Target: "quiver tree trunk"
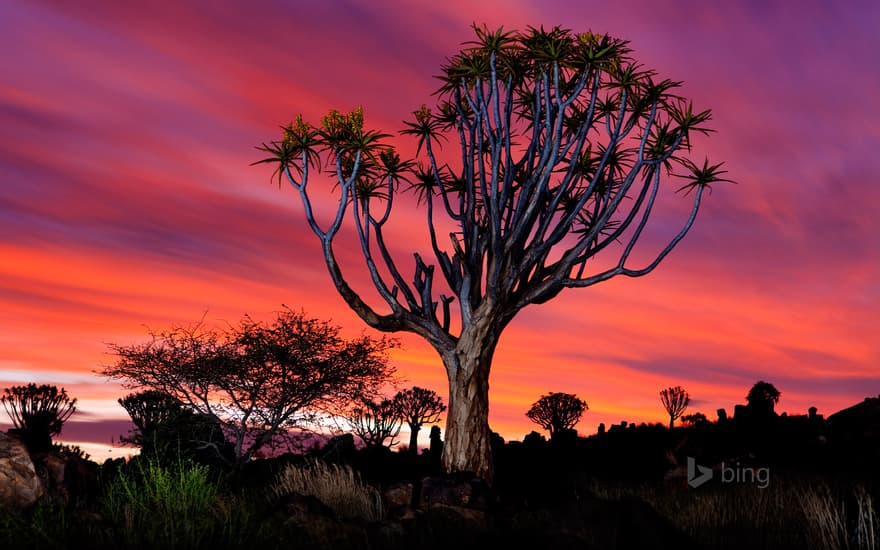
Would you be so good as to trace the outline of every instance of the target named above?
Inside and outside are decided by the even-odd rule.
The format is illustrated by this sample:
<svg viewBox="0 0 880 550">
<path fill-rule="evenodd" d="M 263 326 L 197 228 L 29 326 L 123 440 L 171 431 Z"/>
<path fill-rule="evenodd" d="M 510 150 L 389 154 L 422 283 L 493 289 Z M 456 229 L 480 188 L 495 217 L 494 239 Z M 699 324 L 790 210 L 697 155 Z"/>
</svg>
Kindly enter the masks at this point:
<svg viewBox="0 0 880 550">
<path fill-rule="evenodd" d="M 418 434 L 420 430 L 420 426 L 410 424 L 410 431 L 411 429 L 410 437 L 410 441 L 408 450 L 411 455 L 418 456 Z"/>
<path fill-rule="evenodd" d="M 491 337 L 487 339 L 461 339 L 456 347 L 456 351 L 443 357 L 449 380 L 449 399 L 446 422 L 446 430 L 442 458 L 443 470 L 449 473 L 470 472 L 491 484 L 493 468 L 488 418 L 489 406 L 489 377 L 491 362 L 497 340 Z"/>
</svg>

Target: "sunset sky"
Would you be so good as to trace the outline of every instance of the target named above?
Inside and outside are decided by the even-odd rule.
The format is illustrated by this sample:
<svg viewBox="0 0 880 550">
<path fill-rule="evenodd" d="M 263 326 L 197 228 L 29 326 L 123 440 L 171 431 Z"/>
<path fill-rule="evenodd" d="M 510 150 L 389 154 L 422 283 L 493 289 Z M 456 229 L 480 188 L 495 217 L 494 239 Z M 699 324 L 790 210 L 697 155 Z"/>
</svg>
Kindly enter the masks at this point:
<svg viewBox="0 0 880 550">
<path fill-rule="evenodd" d="M 293 2 L 120 2 L 18 2 L 0 1 L 0 386 L 37 382 L 63 385 L 80 403 L 63 437 L 105 457 L 112 437 L 127 431 L 126 415 L 116 401 L 125 391 L 93 372 L 113 360 L 106 344 L 143 342 L 148 330 L 201 319 L 236 322 L 244 313 L 267 321 L 283 303 L 340 325 L 347 336 L 359 335 L 366 327 L 334 291 L 294 190 L 270 183 L 271 167 L 249 165 L 261 156 L 254 146 L 278 136 L 278 127 L 300 112 L 315 123 L 329 109 L 363 106 L 368 126 L 395 133 L 422 103 L 431 103 L 441 64 L 472 36 L 471 22 L 514 29 L 545 24 L 610 34 L 630 40 L 636 57 L 663 77 L 686 82 L 680 92 L 714 113 L 715 135 L 699 141 L 695 156 L 724 162 L 736 184 L 718 184 L 706 198 L 693 230 L 657 270 L 646 278 L 612 280 L 590 288 L 564 291 L 554 302 L 525 309 L 503 335 L 490 378 L 491 426 L 506 438 L 518 439 L 536 427 L 524 415 L 530 404 L 547 391 L 574 392 L 590 404 L 578 430 L 593 434 L 599 422 L 665 421 L 657 392 L 679 384 L 692 394 L 692 409 L 713 418 L 719 406 L 731 411 L 758 379 L 772 382 L 782 393 L 778 410 L 800 415 L 813 404 L 825 415 L 880 392 L 880 118 L 875 104 L 880 94 L 880 4 L 873 2 L 546 2 L 383 1 Z M 447 393 L 444 371 L 434 351 L 417 337 L 405 335 L 392 360 L 407 382 Z M 399 211 L 394 248 L 404 259 L 425 233 L 420 210 Z M 343 247 L 340 256 L 356 275 L 355 286 L 367 289 L 359 256 Z M 662 213 L 659 226 L 681 224 L 683 211 Z M 403 153 L 415 154 L 413 141 L 394 138 Z"/>
</svg>

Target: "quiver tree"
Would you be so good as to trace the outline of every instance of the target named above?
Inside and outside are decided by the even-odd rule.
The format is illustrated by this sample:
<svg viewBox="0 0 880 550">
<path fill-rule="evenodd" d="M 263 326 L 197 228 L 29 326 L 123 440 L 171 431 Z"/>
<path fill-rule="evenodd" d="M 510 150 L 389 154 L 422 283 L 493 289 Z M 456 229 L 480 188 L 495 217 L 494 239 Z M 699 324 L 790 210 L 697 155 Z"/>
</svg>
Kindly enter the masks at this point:
<svg viewBox="0 0 880 550">
<path fill-rule="evenodd" d="M 353 432 L 363 441 L 367 448 L 390 447 L 396 445 L 395 439 L 401 429 L 403 420 L 394 400 L 388 399 L 363 400 L 351 410 L 346 418 Z"/>
<path fill-rule="evenodd" d="M 531 406 L 526 415 L 530 420 L 549 432 L 551 439 L 558 437 L 561 432 L 573 429 L 580 419 L 584 411 L 588 409 L 587 403 L 573 394 L 558 392 L 552 392 L 543 396 Z"/>
<path fill-rule="evenodd" d="M 400 416 L 410 429 L 410 441 L 408 451 L 414 455 L 418 455 L 418 434 L 422 425 L 436 423 L 446 408 L 441 398 L 435 391 L 417 387 L 401 390 L 394 397 L 395 406 Z"/>
<path fill-rule="evenodd" d="M 419 161 L 403 158 L 383 140 L 389 136 L 366 128 L 361 108 L 345 115 L 333 110 L 315 127 L 299 116 L 283 129 L 282 139 L 257 147 L 269 155 L 256 163 L 273 163 L 279 185 L 285 178 L 300 196 L 309 228 L 318 236 L 331 280 L 346 303 L 370 326 L 383 331 L 409 331 L 424 337 L 438 352 L 450 382 L 443 465 L 447 471 L 470 471 L 489 479 L 492 471 L 488 418 L 488 379 L 493 356 L 503 330 L 526 305 L 548 302 L 566 288 L 588 287 L 616 276 L 639 277 L 652 272 L 692 227 L 705 190 L 722 178 L 721 164 L 696 163 L 688 157 L 694 134 L 709 132 L 710 110 L 695 111 L 690 102 L 674 93 L 681 83 L 662 79 L 635 61 L 626 41 L 598 34 L 529 28 L 520 33 L 474 27 L 477 37 L 443 65 L 437 108 L 420 107 L 401 133 L 417 139 Z M 387 242 L 385 229 L 404 183 L 424 206 L 429 256 L 414 252 L 414 272 L 408 278 Z M 660 189 L 668 186 L 669 175 L 683 179 L 674 187 L 693 202 L 681 228 L 637 267 L 630 258 L 654 211 L 661 208 Z M 367 303 L 343 273 L 333 246 L 348 214 L 371 280 L 381 300 L 381 308 Z M 329 168 L 339 202 L 330 220 L 319 220 L 313 207 L 313 178 L 323 165 Z M 455 150 L 442 157 L 440 148 L 449 142 Z"/>
<path fill-rule="evenodd" d="M 660 393 L 661 402 L 670 418 L 669 429 L 673 429 L 675 420 L 681 416 L 688 406 L 690 399 L 688 394 L 684 389 L 679 386 L 665 388 Z"/>
<path fill-rule="evenodd" d="M 175 421 L 183 413 L 184 408 L 180 401 L 162 392 L 154 390 L 146 390 L 129 394 L 122 398 L 118 399 L 118 403 L 126 410 L 135 428 L 129 436 L 121 438 L 123 442 L 146 448 L 157 440 L 160 432 Z"/>
<path fill-rule="evenodd" d="M 125 381 L 127 386 L 150 389 L 171 397 L 193 412 L 219 423 L 234 445 L 234 461 L 238 466 L 248 461 L 281 430 L 306 425 L 319 414 L 337 414 L 360 396 L 373 396 L 395 371 L 388 363 L 387 351 L 396 344 L 391 340 L 363 336 L 349 340 L 341 338 L 337 327 L 286 308 L 270 323 L 258 322 L 246 315 L 238 324 L 223 331 L 206 327 L 201 323 L 152 334 L 150 342 L 128 346 L 110 345 L 118 360 L 102 370 L 104 375 Z M 217 442 L 202 441 L 202 447 L 216 447 L 222 458 Z"/>
<path fill-rule="evenodd" d="M 122 442 L 140 446 L 142 455 L 173 461 L 182 456 L 188 456 L 212 460 L 219 456 L 223 460 L 233 459 L 231 445 L 226 440 L 222 425 L 215 418 L 196 412 L 171 396 L 157 390 L 146 390 L 129 394 L 117 401 L 128 413 L 135 427 L 128 435 L 120 438 Z"/>
<path fill-rule="evenodd" d="M 63 425 L 76 410 L 76 399 L 69 397 L 64 388 L 60 390 L 54 385 L 39 385 L 31 383 L 26 385 L 22 385 L 5 388 L 0 399 L 6 412 L 25 444 L 31 452 L 44 452 L 52 449 L 52 438 L 60 434 Z"/>
</svg>

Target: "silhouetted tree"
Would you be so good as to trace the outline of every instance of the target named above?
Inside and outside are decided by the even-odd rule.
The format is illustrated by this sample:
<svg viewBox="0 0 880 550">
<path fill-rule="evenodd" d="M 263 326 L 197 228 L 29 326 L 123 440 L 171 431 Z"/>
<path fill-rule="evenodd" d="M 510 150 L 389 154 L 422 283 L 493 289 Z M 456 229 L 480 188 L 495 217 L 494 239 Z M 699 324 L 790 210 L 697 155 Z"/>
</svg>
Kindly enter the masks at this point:
<svg viewBox="0 0 880 550">
<path fill-rule="evenodd" d="M 718 408 L 716 412 L 718 421 L 721 422 L 728 420 L 728 415 L 726 409 L 722 408 Z"/>
<path fill-rule="evenodd" d="M 401 429 L 403 420 L 393 399 L 382 399 L 376 401 L 364 400 L 348 414 L 347 420 L 352 430 L 364 443 L 368 448 L 389 447 L 396 445 L 395 438 Z"/>
<path fill-rule="evenodd" d="M 600 423 L 598 426 L 597 431 L 598 435 L 603 435 L 606 431 L 606 427 L 604 423 Z"/>
<path fill-rule="evenodd" d="M 553 392 L 543 396 L 531 406 L 526 415 L 531 420 L 549 432 L 552 440 L 565 430 L 572 429 L 580 419 L 584 411 L 588 409 L 587 403 L 573 394 L 558 392 Z"/>
<path fill-rule="evenodd" d="M 164 427 L 172 423 L 184 410 L 182 403 L 169 395 L 155 390 L 144 390 L 139 392 L 129 394 L 122 398 L 118 399 L 118 403 L 126 410 L 135 428 L 129 435 L 121 438 L 123 442 L 146 448 L 158 439 L 158 433 Z"/>
<path fill-rule="evenodd" d="M 394 398 L 394 404 L 400 416 L 410 429 L 410 435 L 409 452 L 414 455 L 418 455 L 418 436 L 421 426 L 437 422 L 442 414 L 446 409 L 441 397 L 434 391 L 418 387 L 413 387 L 398 392 Z"/>
<path fill-rule="evenodd" d="M 681 418 L 682 423 L 686 425 L 691 427 L 702 424 L 705 424 L 709 422 L 705 414 L 697 412 L 692 414 L 686 415 L 682 415 Z"/>
<path fill-rule="evenodd" d="M 690 399 L 688 394 L 684 389 L 679 386 L 665 388 L 660 393 L 661 401 L 670 418 L 669 428 L 673 429 L 675 420 L 681 416 L 688 406 Z"/>
<path fill-rule="evenodd" d="M 60 390 L 54 385 L 26 384 L 5 388 L 0 400 L 6 412 L 25 444 L 31 452 L 43 452 L 52 449 L 52 438 L 60 433 L 63 425 L 76 410 L 76 399 L 69 397 L 64 388 Z"/>
<path fill-rule="evenodd" d="M 145 390 L 140 392 L 129 394 L 117 401 L 129 415 L 135 427 L 127 436 L 120 437 L 121 441 L 141 447 L 141 455 L 172 461 L 176 460 L 181 456 L 196 458 L 221 456 L 226 459 L 234 460 L 231 444 L 226 441 L 222 425 L 212 418 L 195 412 L 173 397 L 162 392 L 154 390 Z"/>
<path fill-rule="evenodd" d="M 773 384 L 763 381 L 759 381 L 751 388 L 746 397 L 748 409 L 752 415 L 760 417 L 773 416 L 775 413 L 775 406 L 778 402 L 781 394 Z"/>
<path fill-rule="evenodd" d="M 721 164 L 695 163 L 689 158 L 692 134 L 709 132 L 710 111 L 694 111 L 692 104 L 676 93 L 679 82 L 659 80 L 632 57 L 628 42 L 610 36 L 530 27 L 521 33 L 474 27 L 477 36 L 443 66 L 437 109 L 421 106 L 402 133 L 414 136 L 426 164 L 402 158 L 392 147 L 381 142 L 388 135 L 365 128 L 362 108 L 345 115 L 332 110 L 316 128 L 299 116 L 283 129 L 283 138 L 258 147 L 270 155 L 256 163 L 274 163 L 278 184 L 285 177 L 301 198 L 307 223 L 319 239 L 330 276 L 343 300 L 371 327 L 387 332 L 408 331 L 422 336 L 437 350 L 447 374 L 450 388 L 443 460 L 446 471 L 470 471 L 489 480 L 492 470 L 488 417 L 488 382 L 493 356 L 503 330 L 525 306 L 550 301 L 565 288 L 587 287 L 617 276 L 638 277 L 651 273 L 691 229 L 706 188 L 722 179 Z M 386 224 L 404 181 L 423 203 L 433 259 L 416 254 L 413 278 L 403 276 L 386 240 Z M 672 174 L 685 180 L 679 188 L 694 201 L 683 227 L 642 267 L 626 266 L 651 214 L 666 202 L 657 199 L 661 181 Z M 388 314 L 368 304 L 346 279 L 332 245 L 349 211 L 372 282 Z M 323 165 L 333 167 L 339 205 L 329 224 L 316 219 L 309 177 Z M 437 153 L 448 135 L 459 150 L 445 162 Z M 589 261 L 604 251 L 619 259 L 599 264 Z"/>
<path fill-rule="evenodd" d="M 240 465 L 246 462 L 279 431 L 308 422 L 319 412 L 337 412 L 348 406 L 353 398 L 374 395 L 393 372 L 387 361 L 387 350 L 394 345 L 394 341 L 363 336 L 349 341 L 339 337 L 339 327 L 284 308 L 271 323 L 260 323 L 247 316 L 225 331 L 207 329 L 200 323 L 153 334 L 150 342 L 128 346 L 111 345 L 118 358 L 116 364 L 103 368 L 103 375 L 126 381 L 128 386 L 152 389 L 180 401 L 188 409 L 217 421 L 233 442 L 235 463 Z"/>
</svg>

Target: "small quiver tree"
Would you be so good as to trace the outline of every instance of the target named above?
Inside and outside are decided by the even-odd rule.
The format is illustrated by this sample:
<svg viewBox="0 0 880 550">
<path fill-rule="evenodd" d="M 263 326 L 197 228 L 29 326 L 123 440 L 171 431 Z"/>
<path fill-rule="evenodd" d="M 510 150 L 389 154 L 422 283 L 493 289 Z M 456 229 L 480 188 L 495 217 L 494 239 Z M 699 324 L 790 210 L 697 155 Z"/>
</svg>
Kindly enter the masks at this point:
<svg viewBox="0 0 880 550">
<path fill-rule="evenodd" d="M 573 429 L 580 419 L 584 411 L 588 409 L 587 403 L 573 394 L 558 392 L 553 392 L 543 396 L 531 406 L 526 415 L 531 420 L 549 432 L 551 439 L 558 437 L 563 431 Z"/>
<path fill-rule="evenodd" d="M 25 385 L 21 385 L 5 388 L 0 400 L 15 428 L 31 452 L 44 452 L 52 449 L 52 438 L 60 434 L 63 425 L 76 410 L 76 399 L 69 397 L 64 388 L 60 389 L 53 385 L 39 385 L 32 383 Z"/>
</svg>

